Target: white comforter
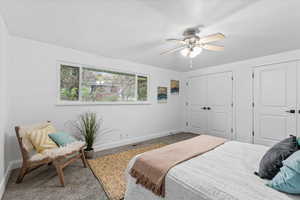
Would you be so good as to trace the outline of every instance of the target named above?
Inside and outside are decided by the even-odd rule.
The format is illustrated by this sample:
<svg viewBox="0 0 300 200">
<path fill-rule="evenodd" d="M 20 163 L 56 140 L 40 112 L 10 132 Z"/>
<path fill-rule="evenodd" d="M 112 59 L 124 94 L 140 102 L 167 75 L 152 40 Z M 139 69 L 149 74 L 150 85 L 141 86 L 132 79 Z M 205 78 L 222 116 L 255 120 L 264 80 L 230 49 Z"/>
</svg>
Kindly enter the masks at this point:
<svg viewBox="0 0 300 200">
<path fill-rule="evenodd" d="M 128 182 L 125 196 L 125 200 L 300 200 L 300 196 L 287 195 L 265 186 L 266 181 L 261 179 L 252 173 L 257 170 L 260 160 L 268 148 L 264 146 L 244 143 L 234 141 L 230 141 L 212 151 L 199 156 L 174 167 L 169 171 L 166 177 L 166 194 L 165 198 L 158 197 L 148 190 L 139 185 L 135 184 L 135 179 L 127 175 Z M 130 161 L 129 170 L 136 158 Z"/>
</svg>

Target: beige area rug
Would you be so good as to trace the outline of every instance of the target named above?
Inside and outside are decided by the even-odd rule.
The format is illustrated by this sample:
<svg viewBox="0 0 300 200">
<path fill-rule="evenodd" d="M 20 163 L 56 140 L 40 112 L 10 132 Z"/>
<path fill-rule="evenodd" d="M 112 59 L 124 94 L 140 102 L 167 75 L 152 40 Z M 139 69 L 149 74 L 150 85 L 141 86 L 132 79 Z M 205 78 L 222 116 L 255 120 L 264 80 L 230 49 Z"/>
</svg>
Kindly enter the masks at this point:
<svg viewBox="0 0 300 200">
<path fill-rule="evenodd" d="M 88 160 L 89 165 L 93 172 L 100 182 L 102 184 L 103 188 L 110 200 L 119 200 L 124 198 L 125 190 L 126 190 L 125 171 L 127 168 L 129 161 L 135 156 L 144 152 L 162 147 L 167 144 L 159 143 L 143 147 L 133 149 L 115 154 L 105 156 L 97 158 L 98 159 Z"/>
</svg>

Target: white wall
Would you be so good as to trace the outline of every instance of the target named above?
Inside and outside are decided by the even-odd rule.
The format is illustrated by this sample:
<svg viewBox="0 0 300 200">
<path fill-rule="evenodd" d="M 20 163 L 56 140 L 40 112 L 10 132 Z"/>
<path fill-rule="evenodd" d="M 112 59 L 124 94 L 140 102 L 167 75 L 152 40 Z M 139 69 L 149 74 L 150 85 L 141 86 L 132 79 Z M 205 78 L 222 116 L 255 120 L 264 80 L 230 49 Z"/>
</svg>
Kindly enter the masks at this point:
<svg viewBox="0 0 300 200">
<path fill-rule="evenodd" d="M 235 112 L 236 116 L 235 121 L 235 131 L 236 139 L 242 141 L 251 142 L 252 122 L 252 68 L 257 66 L 300 59 L 300 50 L 293 51 L 217 66 L 181 73 L 162 69 L 150 66 L 115 59 L 111 59 L 48 44 L 12 36 L 9 36 L 9 67 L 8 71 L 9 105 L 9 137 L 7 146 L 9 146 L 9 161 L 20 159 L 19 150 L 16 143 L 15 134 L 13 128 L 16 125 L 29 124 L 49 120 L 53 121 L 56 127 L 61 130 L 69 130 L 66 124 L 69 120 L 74 120 L 77 115 L 85 111 L 94 111 L 103 117 L 104 121 L 103 128 L 112 132 L 99 140 L 97 144 L 98 148 L 105 148 L 165 134 L 172 131 L 176 131 L 184 129 L 186 118 L 184 102 L 185 91 L 181 92 L 179 97 L 169 95 L 168 104 L 157 104 L 156 99 L 156 94 L 157 86 L 169 86 L 170 79 L 181 79 L 181 89 L 184 89 L 184 81 L 189 77 L 204 74 L 214 73 L 226 71 L 232 71 L 234 76 L 234 94 Z M 57 83 L 56 64 L 57 60 L 61 60 L 97 66 L 111 67 L 117 69 L 133 71 L 143 73 L 149 73 L 151 76 L 151 105 L 105 105 L 83 106 L 56 106 L 56 87 Z"/>
<path fill-rule="evenodd" d="M 253 67 L 269 64 L 284 62 L 289 61 L 296 60 L 300 59 L 300 50 L 291 51 L 257 58 L 228 64 L 205 68 L 197 70 L 192 71 L 185 73 L 185 81 L 188 77 L 195 76 L 205 74 L 216 73 L 226 71 L 232 71 L 234 76 L 234 94 L 235 115 L 236 113 L 235 122 L 235 131 L 236 139 L 242 141 L 248 142 L 252 142 L 252 73 Z M 187 115 L 185 111 L 185 119 Z"/>
<path fill-rule="evenodd" d="M 182 79 L 182 73 L 177 72 L 140 64 L 119 60 L 106 58 L 48 44 L 17 37 L 9 36 L 9 67 L 8 74 L 9 96 L 10 105 L 9 109 L 10 155 L 10 160 L 20 159 L 19 150 L 17 145 L 13 128 L 16 125 L 20 125 L 29 124 L 51 120 L 58 129 L 69 131 L 68 126 L 66 124 L 69 120 L 73 120 L 81 113 L 85 111 L 92 111 L 96 112 L 103 117 L 103 128 L 112 131 L 97 142 L 98 148 L 104 148 L 110 146 L 133 141 L 137 139 L 145 139 L 157 135 L 162 135 L 172 131 L 179 131 L 183 129 L 183 116 L 182 95 L 178 96 L 169 96 L 167 104 L 158 104 L 156 100 L 157 90 L 157 86 L 166 86 L 169 88 L 171 79 Z M 150 97 L 151 105 L 105 105 L 83 106 L 56 106 L 57 82 L 57 60 L 62 60 L 77 63 L 99 66 L 109 67 L 123 70 L 150 74 Z"/>
<path fill-rule="evenodd" d="M 7 116 L 7 104 L 6 85 L 6 56 L 7 36 L 8 36 L 6 26 L 0 14 L 0 200 L 3 193 L 5 186 L 5 137 L 5 132 Z"/>
</svg>

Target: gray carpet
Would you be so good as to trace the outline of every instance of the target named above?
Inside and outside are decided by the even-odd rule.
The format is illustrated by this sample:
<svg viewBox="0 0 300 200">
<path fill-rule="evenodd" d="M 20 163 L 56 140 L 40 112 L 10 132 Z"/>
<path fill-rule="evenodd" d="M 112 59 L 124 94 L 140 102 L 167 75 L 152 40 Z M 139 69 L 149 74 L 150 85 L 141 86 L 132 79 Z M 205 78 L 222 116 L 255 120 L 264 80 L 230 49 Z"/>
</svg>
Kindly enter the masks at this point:
<svg viewBox="0 0 300 200">
<path fill-rule="evenodd" d="M 13 171 L 10 178 L 2 200 L 108 200 L 100 184 L 89 168 L 83 168 L 82 164 L 81 162 L 77 162 L 64 169 L 66 187 L 61 187 L 54 167 L 52 166 L 44 166 L 31 173 L 26 176 L 21 184 L 14 184 L 18 174 L 18 170 Z M 146 146 L 150 144 L 161 142 L 167 144 L 173 143 L 194 137 L 196 134 L 186 133 L 181 133 L 177 134 L 150 140 L 133 145 L 129 145 L 108 150 L 97 152 L 96 156 L 98 157 L 123 151 L 138 147 Z"/>
</svg>

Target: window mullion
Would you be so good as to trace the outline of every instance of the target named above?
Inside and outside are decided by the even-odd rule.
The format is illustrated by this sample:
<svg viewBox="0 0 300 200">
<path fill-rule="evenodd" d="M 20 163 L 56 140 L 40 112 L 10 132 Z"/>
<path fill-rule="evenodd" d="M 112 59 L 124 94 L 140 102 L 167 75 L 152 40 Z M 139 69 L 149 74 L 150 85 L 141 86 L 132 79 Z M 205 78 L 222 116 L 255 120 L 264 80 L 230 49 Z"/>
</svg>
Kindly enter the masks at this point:
<svg viewBox="0 0 300 200">
<path fill-rule="evenodd" d="M 150 96 L 149 98 L 150 94 L 150 80 L 149 75 L 145 76 L 147 77 L 147 96 L 146 101 L 150 101 L 149 100 Z"/>
<path fill-rule="evenodd" d="M 138 76 L 139 75 L 135 74 L 135 101 L 138 101 Z"/>
<path fill-rule="evenodd" d="M 81 86 L 82 88 L 81 84 L 82 86 L 82 66 L 80 66 L 79 69 L 79 92 L 78 90 L 79 94 L 79 102 L 82 102 L 82 93 Z"/>
</svg>

